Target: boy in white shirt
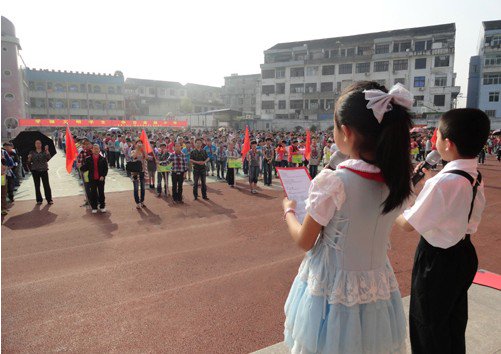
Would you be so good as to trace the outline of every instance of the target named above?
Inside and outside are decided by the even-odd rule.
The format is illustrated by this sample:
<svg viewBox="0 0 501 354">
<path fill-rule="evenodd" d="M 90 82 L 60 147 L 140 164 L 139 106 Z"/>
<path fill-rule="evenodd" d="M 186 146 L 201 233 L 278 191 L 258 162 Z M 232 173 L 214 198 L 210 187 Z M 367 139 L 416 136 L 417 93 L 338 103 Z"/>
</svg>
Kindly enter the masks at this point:
<svg viewBox="0 0 501 354">
<path fill-rule="evenodd" d="M 467 303 L 467 292 L 477 271 L 478 261 L 475 249 L 470 240 L 470 235 L 476 232 L 485 206 L 484 187 L 478 170 L 476 157 L 485 144 L 490 131 L 490 120 L 484 112 L 476 109 L 455 109 L 447 112 L 440 118 L 438 130 L 436 148 L 444 160 L 450 161 L 438 174 L 430 178 L 430 171 L 424 170 L 427 180 L 414 205 L 397 218 L 397 224 L 407 231 L 417 231 L 422 235 L 416 252 L 412 274 L 410 312 L 409 317 L 412 353 L 465 353 L 465 332 L 468 318 Z"/>
</svg>

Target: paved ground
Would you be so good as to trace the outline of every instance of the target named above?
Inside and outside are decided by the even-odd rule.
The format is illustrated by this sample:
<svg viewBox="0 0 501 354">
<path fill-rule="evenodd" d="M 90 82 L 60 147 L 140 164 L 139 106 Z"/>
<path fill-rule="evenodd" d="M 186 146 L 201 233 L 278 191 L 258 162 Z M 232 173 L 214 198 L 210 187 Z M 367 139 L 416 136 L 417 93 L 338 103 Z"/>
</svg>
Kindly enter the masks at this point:
<svg viewBox="0 0 501 354">
<path fill-rule="evenodd" d="M 37 207 L 32 200 L 18 200 L 2 224 L 2 351 L 35 353 L 59 351 L 100 352 L 248 353 L 282 341 L 283 304 L 303 253 L 293 245 L 281 220 L 281 192 L 276 188 L 266 189 L 254 197 L 244 188 L 234 190 L 221 183 L 209 184 L 209 201 L 191 201 L 190 185 L 185 185 L 186 205 L 174 206 L 170 200 L 154 198 L 153 193 L 146 193 L 147 209 L 136 211 L 130 190 L 106 194 L 109 213 L 94 215 L 80 207 L 82 196 L 55 197 L 55 205 Z M 482 169 L 487 183 L 488 204 L 480 230 L 474 239 L 479 255 L 481 268 L 501 273 L 499 253 L 501 194 L 500 166 L 492 161 Z M 413 251 L 417 242 L 417 235 L 404 235 L 394 230 L 390 255 L 404 296 L 408 295 Z M 240 180 L 239 185 L 246 188 L 246 184 Z"/>
</svg>

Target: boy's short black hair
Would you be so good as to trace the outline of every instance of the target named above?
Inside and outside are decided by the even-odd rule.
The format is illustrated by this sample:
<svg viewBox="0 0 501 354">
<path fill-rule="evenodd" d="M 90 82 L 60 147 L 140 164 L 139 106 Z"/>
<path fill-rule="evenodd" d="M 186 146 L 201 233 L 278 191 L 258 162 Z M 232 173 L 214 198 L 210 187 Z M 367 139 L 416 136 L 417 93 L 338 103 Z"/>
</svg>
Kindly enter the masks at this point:
<svg viewBox="0 0 501 354">
<path fill-rule="evenodd" d="M 252 145 L 257 144 L 257 141 L 253 140 L 249 143 Z"/>
<path fill-rule="evenodd" d="M 490 133 L 490 119 L 484 112 L 478 109 L 468 108 L 462 108 L 460 109 L 453 109 L 443 114 L 439 122 L 439 129 L 443 139 L 448 139 L 456 145 L 458 152 L 462 157 L 469 158 L 475 158 L 482 150 L 487 140 Z"/>
<path fill-rule="evenodd" d="M 269 137 L 264 140 L 266 141 L 271 141 L 273 140 Z"/>
</svg>

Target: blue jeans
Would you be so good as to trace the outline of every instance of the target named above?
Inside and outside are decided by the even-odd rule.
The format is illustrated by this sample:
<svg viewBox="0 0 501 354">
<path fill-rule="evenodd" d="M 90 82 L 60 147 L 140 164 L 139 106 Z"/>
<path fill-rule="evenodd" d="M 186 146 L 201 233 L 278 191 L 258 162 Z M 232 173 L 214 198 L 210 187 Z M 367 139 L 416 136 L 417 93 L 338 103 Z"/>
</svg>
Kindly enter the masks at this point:
<svg viewBox="0 0 501 354">
<path fill-rule="evenodd" d="M 133 181 L 134 191 L 134 195 L 135 203 L 137 204 L 142 203 L 144 202 L 145 194 L 145 176 L 144 172 L 140 172 L 136 175 L 132 177 Z M 139 198 L 139 186 L 141 189 L 141 195 Z"/>
</svg>

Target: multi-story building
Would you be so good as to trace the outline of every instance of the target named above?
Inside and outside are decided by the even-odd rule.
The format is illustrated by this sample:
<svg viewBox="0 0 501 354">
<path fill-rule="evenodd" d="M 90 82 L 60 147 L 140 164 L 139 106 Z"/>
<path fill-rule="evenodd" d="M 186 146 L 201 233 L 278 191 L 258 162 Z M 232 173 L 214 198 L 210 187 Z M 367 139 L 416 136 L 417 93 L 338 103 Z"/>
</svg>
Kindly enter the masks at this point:
<svg viewBox="0 0 501 354">
<path fill-rule="evenodd" d="M 133 119 L 164 119 L 170 115 L 174 115 L 182 110 L 182 101 L 187 99 L 186 89 L 178 82 L 163 81 L 131 78 L 126 78 L 125 83 L 126 109 L 127 117 Z"/>
<path fill-rule="evenodd" d="M 6 18 L 1 16 L 1 44 L 2 48 L 1 61 L 1 119 L 1 123 L 2 139 L 9 139 L 11 135 L 15 135 L 15 131 L 18 127 L 18 120 L 25 117 L 26 101 L 25 97 L 26 91 L 26 87 L 24 83 L 22 70 L 24 64 L 19 52 L 21 48 L 19 40 L 16 36 L 14 25 Z"/>
<path fill-rule="evenodd" d="M 28 83 L 29 89 L 29 117 L 34 118 L 80 119 L 110 119 L 123 120 L 125 116 L 124 95 L 124 80 L 123 75 L 119 70 L 113 74 L 99 74 L 67 71 L 41 70 L 26 68 L 25 73 L 25 79 Z"/>
<path fill-rule="evenodd" d="M 224 106 L 221 95 L 222 91 L 221 87 L 217 87 L 197 84 L 189 83 L 184 86 L 187 91 L 187 95 L 193 107 L 192 112 L 195 113 L 199 113 L 216 110 L 224 108 Z"/>
<path fill-rule="evenodd" d="M 399 81 L 414 95 L 415 101 L 412 110 L 418 118 L 431 114 L 435 116 L 454 107 L 460 88 L 455 85 L 454 61 L 455 47 L 455 23 L 440 25 L 396 30 L 343 37 L 277 44 L 264 52 L 265 60 L 261 67 L 262 75 L 261 91 L 258 98 L 257 113 L 264 119 L 330 120 L 333 116 L 334 103 L 340 92 L 353 82 L 361 80 L 374 80 L 389 88 Z"/>
<path fill-rule="evenodd" d="M 256 97 L 259 91 L 258 89 L 260 85 L 261 75 L 259 74 L 243 75 L 233 74 L 230 76 L 225 77 L 225 84 L 222 88 L 222 98 L 226 107 L 231 109 L 240 111 L 245 115 L 254 115 L 256 112 Z"/>
<path fill-rule="evenodd" d="M 478 108 L 484 111 L 491 118 L 493 130 L 501 128 L 501 102 L 500 98 L 501 92 L 501 19 L 494 21 L 483 21 L 478 48 L 478 55 L 471 57 L 470 62 L 467 101 L 467 107 Z"/>
</svg>

